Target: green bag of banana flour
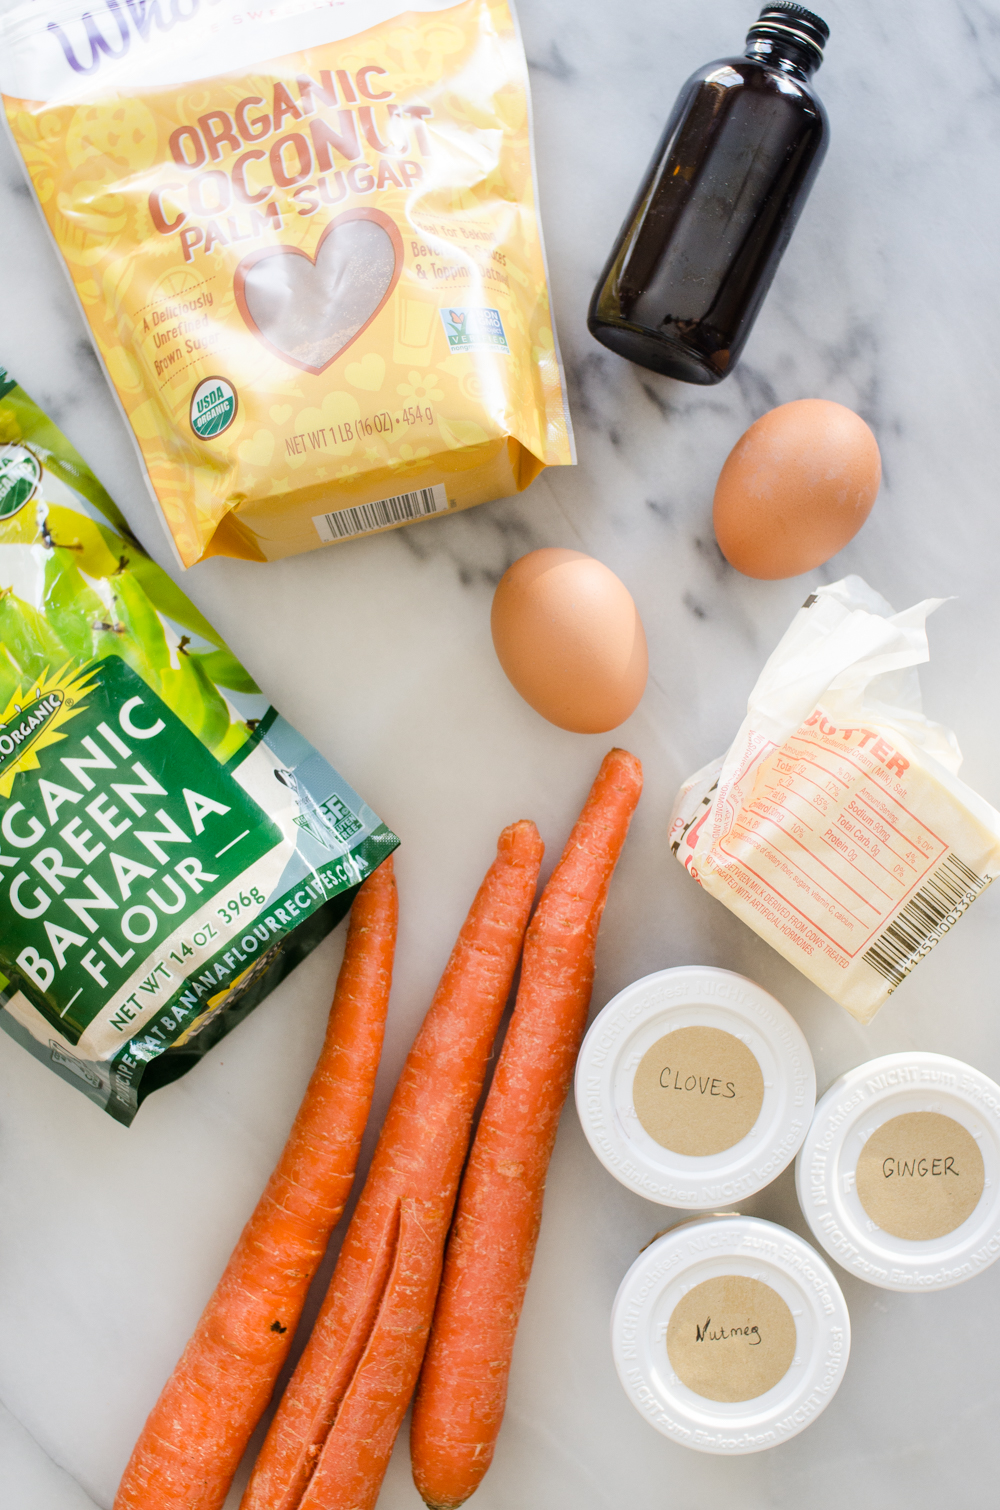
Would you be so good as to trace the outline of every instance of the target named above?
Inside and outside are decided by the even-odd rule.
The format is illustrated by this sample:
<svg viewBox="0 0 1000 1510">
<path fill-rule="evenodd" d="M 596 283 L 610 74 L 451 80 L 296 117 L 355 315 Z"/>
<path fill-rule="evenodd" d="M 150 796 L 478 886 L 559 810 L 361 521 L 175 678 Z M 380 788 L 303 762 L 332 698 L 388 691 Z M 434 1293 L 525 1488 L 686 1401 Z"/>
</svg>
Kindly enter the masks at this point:
<svg viewBox="0 0 1000 1510">
<path fill-rule="evenodd" d="M 177 1078 L 245 1017 L 345 914 L 359 883 L 398 845 L 398 839 L 320 755 L 277 714 L 202 614 L 137 544 L 120 512 L 65 437 L 0 367 L 0 1028 L 126 1126 L 148 1092 Z"/>
</svg>

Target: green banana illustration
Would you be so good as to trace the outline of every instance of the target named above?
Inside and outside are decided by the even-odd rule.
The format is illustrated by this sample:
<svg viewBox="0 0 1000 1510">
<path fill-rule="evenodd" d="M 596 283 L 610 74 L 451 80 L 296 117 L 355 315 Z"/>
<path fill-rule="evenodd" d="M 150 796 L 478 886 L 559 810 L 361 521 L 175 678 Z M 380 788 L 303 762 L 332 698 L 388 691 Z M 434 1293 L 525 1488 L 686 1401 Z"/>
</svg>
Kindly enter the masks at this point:
<svg viewBox="0 0 1000 1510">
<path fill-rule="evenodd" d="M 113 655 L 119 655 L 146 683 L 157 695 L 161 693 L 160 681 L 151 667 L 142 647 L 134 638 L 125 624 L 112 612 L 103 610 L 101 615 L 93 621 L 92 630 L 93 658 L 101 660 Z"/>
<path fill-rule="evenodd" d="M 229 653 L 221 636 L 174 582 L 155 562 L 144 555 L 133 551 L 130 561 L 130 570 L 141 583 L 148 597 L 159 613 L 189 634 L 194 635 L 217 647 L 228 655 Z"/>
<path fill-rule="evenodd" d="M 0 583 L 0 706 L 5 706 L 19 690 L 26 694 L 32 682 L 47 669 L 55 671 L 70 663 L 80 666 L 119 655 L 217 757 L 226 762 L 250 738 L 251 726 L 232 716 L 221 686 L 241 696 L 260 696 L 259 688 L 200 611 L 141 547 L 114 503 L 58 430 L 14 384 L 0 388 L 0 442 L 12 445 L 27 443 L 44 471 L 35 499 L 1 524 L 0 543 L 33 547 L 43 565 L 40 584 L 28 602 Z M 81 507 L 52 499 L 44 480 L 49 475 L 63 485 L 55 494 L 76 493 Z"/>
<path fill-rule="evenodd" d="M 196 691 L 196 704 L 199 710 L 199 727 L 192 729 L 212 751 L 223 740 L 230 727 L 230 719 L 228 705 L 206 672 L 200 660 L 182 650 L 179 658 L 184 666 L 189 669 Z"/>
<path fill-rule="evenodd" d="M 92 626 L 105 612 L 103 601 L 85 580 L 78 567 L 72 550 L 54 545 L 47 554 L 44 575 L 43 604 L 46 621 L 75 661 L 82 665 L 93 657 Z"/>
<path fill-rule="evenodd" d="M 123 557 L 119 569 L 110 580 L 118 618 L 135 644 L 140 647 L 155 684 L 172 663 L 171 653 L 162 621 L 136 577 L 128 570 L 128 559 Z M 147 681 L 150 676 L 140 672 Z"/>
<path fill-rule="evenodd" d="M 128 536 L 130 532 L 123 516 L 105 490 L 83 461 L 68 444 L 65 437 L 55 424 L 22 389 L 15 385 L 3 394 L 3 408 L 12 419 L 17 438 L 26 437 L 44 466 L 72 490 L 88 500 L 119 532 Z"/>
<path fill-rule="evenodd" d="M 0 639 L 9 657 L 24 678 L 33 681 L 49 669 L 56 671 L 74 658 L 50 627 L 43 616 L 30 604 L 17 597 L 11 588 L 0 588 Z"/>
<path fill-rule="evenodd" d="M 191 659 L 199 662 L 212 682 L 227 689 L 252 695 L 260 693 L 260 689 L 237 659 L 227 650 L 218 650 L 207 653 L 191 652 Z"/>
<path fill-rule="evenodd" d="M 237 721 L 230 724 L 229 729 L 219 743 L 214 746 L 212 752 L 221 764 L 226 764 L 237 752 L 251 735 L 250 727 L 244 721 Z"/>
<path fill-rule="evenodd" d="M 22 685 L 22 678 L 7 655 L 6 650 L 0 644 L 0 715 Z"/>
</svg>

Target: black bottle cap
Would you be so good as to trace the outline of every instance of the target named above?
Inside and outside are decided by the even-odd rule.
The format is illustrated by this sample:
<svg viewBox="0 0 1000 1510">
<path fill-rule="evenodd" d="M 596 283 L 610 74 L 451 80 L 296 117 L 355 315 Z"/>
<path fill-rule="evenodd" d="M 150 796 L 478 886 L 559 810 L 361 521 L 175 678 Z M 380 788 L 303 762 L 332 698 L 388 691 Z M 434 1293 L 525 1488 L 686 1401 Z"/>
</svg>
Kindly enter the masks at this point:
<svg viewBox="0 0 1000 1510">
<path fill-rule="evenodd" d="M 824 45 L 829 38 L 830 28 L 819 16 L 791 0 L 773 0 L 773 3 L 764 6 L 757 21 L 751 27 L 747 36 L 747 41 L 757 38 L 768 38 L 776 40 L 791 40 L 808 49 L 822 62 Z"/>
</svg>

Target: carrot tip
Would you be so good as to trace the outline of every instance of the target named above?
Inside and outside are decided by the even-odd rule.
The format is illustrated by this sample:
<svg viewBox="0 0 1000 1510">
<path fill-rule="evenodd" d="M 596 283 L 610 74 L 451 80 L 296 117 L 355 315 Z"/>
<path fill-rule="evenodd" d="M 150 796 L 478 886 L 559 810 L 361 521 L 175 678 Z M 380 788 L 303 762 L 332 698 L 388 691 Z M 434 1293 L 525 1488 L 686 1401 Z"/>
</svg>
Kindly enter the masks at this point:
<svg viewBox="0 0 1000 1510">
<path fill-rule="evenodd" d="M 544 846 L 535 823 L 528 819 L 521 819 L 507 826 L 499 837 L 497 845 L 498 856 L 505 856 L 514 865 L 534 866 L 539 862 Z"/>
</svg>

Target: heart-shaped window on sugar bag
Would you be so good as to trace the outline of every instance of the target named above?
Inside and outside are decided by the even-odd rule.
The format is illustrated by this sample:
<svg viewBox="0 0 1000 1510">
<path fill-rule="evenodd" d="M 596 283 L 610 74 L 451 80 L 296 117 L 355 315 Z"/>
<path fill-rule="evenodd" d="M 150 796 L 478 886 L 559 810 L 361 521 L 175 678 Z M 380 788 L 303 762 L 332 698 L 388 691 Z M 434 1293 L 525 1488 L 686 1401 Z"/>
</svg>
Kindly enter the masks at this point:
<svg viewBox="0 0 1000 1510">
<path fill-rule="evenodd" d="M 402 271 L 403 244 L 396 223 L 377 209 L 361 208 L 339 215 L 323 230 L 313 258 L 297 247 L 283 246 L 262 249 L 244 258 L 233 274 L 236 302 L 247 327 L 270 351 L 289 363 L 314 374 L 321 373 L 358 338 L 385 305 Z"/>
<path fill-rule="evenodd" d="M 0 102 L 139 448 L 148 477 L 184 567 L 218 554 L 266 562 L 522 492 L 546 465 L 570 465 L 575 457 L 544 266 L 533 179 L 527 68 L 510 0 L 407 0 L 407 8 L 360 0 L 301 0 L 267 7 L 265 26 L 231 26 L 219 47 L 220 14 L 241 13 L 242 0 L 187 5 L 166 46 L 144 37 L 137 2 L 64 0 L 77 18 L 50 35 L 47 8 L 31 0 L 0 0 Z M 85 13 L 107 8 L 136 33 L 110 56 Z"/>
</svg>

